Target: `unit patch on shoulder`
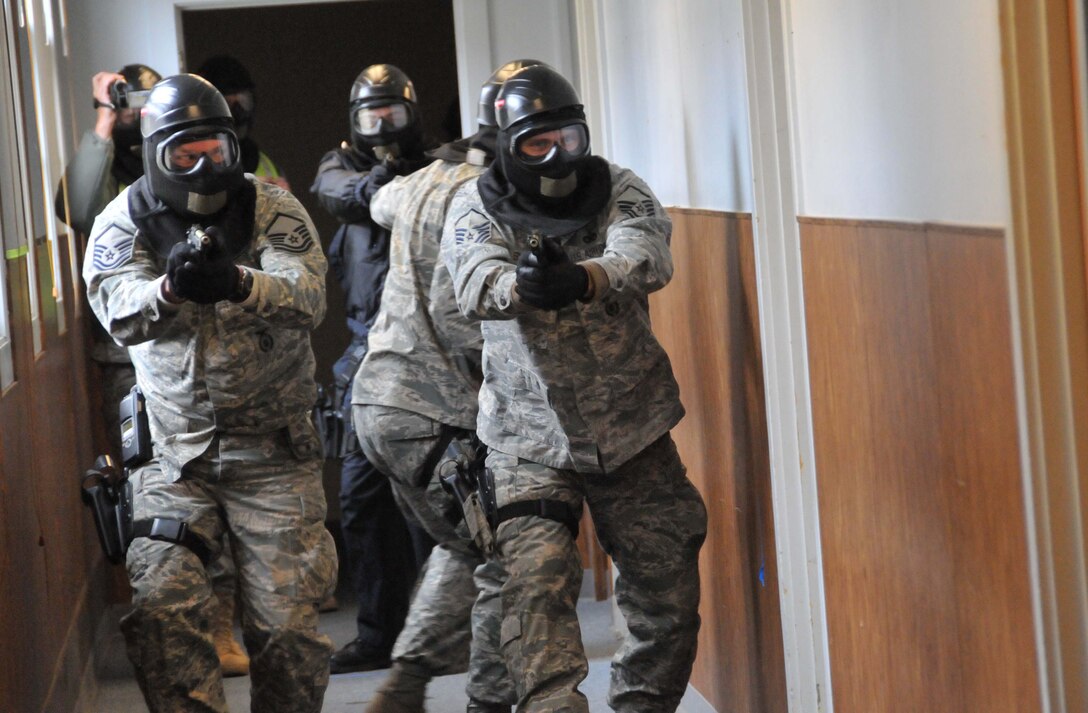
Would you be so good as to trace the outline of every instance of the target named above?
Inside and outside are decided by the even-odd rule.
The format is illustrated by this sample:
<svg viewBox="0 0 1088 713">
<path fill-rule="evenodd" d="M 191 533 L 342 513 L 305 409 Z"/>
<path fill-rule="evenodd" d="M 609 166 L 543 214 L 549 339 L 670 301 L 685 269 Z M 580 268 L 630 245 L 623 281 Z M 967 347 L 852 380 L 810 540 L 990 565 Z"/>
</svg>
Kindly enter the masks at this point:
<svg viewBox="0 0 1088 713">
<path fill-rule="evenodd" d="M 108 223 L 93 239 L 93 265 L 95 269 L 104 271 L 115 269 L 129 260 L 132 257 L 135 235 L 120 228 L 112 223 Z"/>
<path fill-rule="evenodd" d="M 656 213 L 653 200 L 650 195 L 634 186 L 628 186 L 616 201 L 618 210 L 628 218 L 635 218 L 655 215 Z"/>
<path fill-rule="evenodd" d="M 455 241 L 459 246 L 468 242 L 479 243 L 485 242 L 491 237 L 491 219 L 476 209 L 471 209 L 457 221 L 458 227 L 454 230 Z"/>
<path fill-rule="evenodd" d="M 310 230 L 306 224 L 301 218 L 281 213 L 277 213 L 264 231 L 269 241 L 275 248 L 292 253 L 306 253 L 314 246 L 314 240 Z"/>
</svg>

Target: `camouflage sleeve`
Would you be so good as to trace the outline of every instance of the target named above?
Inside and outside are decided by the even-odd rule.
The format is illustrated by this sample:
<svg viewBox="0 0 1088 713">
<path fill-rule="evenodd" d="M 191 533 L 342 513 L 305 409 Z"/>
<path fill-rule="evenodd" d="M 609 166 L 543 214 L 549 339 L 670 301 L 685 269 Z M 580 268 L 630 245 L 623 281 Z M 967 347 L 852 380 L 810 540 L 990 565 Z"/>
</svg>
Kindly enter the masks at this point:
<svg viewBox="0 0 1088 713">
<path fill-rule="evenodd" d="M 326 310 L 325 281 L 327 262 L 311 218 L 296 198 L 288 192 L 275 187 L 265 185 L 262 189 L 274 195 L 266 209 L 258 211 L 258 219 L 263 222 L 257 244 L 257 259 L 260 270 L 254 270 L 253 290 L 242 306 L 279 326 L 312 329 L 322 321 Z"/>
<path fill-rule="evenodd" d="M 484 210 L 473 180 L 459 190 L 451 203 L 443 231 L 440 255 L 450 274 L 458 307 L 466 318 L 493 320 L 511 319 L 535 309 L 516 299 L 514 293 L 516 258 L 501 230 Z"/>
<path fill-rule="evenodd" d="M 373 196 L 370 203 L 370 213 L 371 219 L 388 230 L 392 229 L 395 220 L 397 209 L 403 202 L 406 196 L 418 185 L 419 172 L 404 176 L 399 176 L 380 188 Z"/>
<path fill-rule="evenodd" d="M 595 300 L 609 293 L 630 296 L 642 296 L 663 288 L 672 277 L 673 267 L 669 244 L 672 226 L 669 217 L 648 186 L 631 171 L 621 168 L 614 177 L 614 187 L 609 216 L 605 249 L 602 257 L 584 261 L 594 264 L 607 275 L 607 286 L 599 286 Z"/>
<path fill-rule="evenodd" d="M 164 278 L 163 269 L 157 258 L 136 235 L 137 231 L 127 214 L 127 191 L 112 201 L 94 221 L 82 270 L 90 306 L 102 325 L 119 345 L 128 346 L 154 339 L 168 330 L 178 309 L 159 300 L 159 289 Z"/>
<path fill-rule="evenodd" d="M 59 218 L 85 235 L 90 234 L 95 218 L 117 194 L 117 183 L 111 173 L 114 154 L 113 140 L 100 138 L 91 129 L 84 133 L 78 149 L 66 168 L 64 181 L 58 193 L 55 207 Z M 63 204 L 67 198 L 67 207 Z"/>
</svg>

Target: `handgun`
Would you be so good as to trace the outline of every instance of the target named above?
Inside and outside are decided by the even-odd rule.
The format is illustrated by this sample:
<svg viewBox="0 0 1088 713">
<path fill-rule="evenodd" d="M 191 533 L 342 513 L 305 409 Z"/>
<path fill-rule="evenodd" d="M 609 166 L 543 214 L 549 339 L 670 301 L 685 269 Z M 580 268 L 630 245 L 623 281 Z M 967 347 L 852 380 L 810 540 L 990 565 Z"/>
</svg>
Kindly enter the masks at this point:
<svg viewBox="0 0 1088 713">
<path fill-rule="evenodd" d="M 194 224 L 189 229 L 187 235 L 188 244 L 205 255 L 211 247 L 213 243 L 212 237 L 207 234 L 199 225 Z"/>
<path fill-rule="evenodd" d="M 535 256 L 540 264 L 547 262 L 547 261 L 544 249 L 544 239 L 539 233 L 533 232 L 530 235 L 527 241 L 530 252 Z"/>
<path fill-rule="evenodd" d="M 386 167 L 392 167 L 398 158 L 398 151 L 395 145 L 374 146 L 374 154 Z"/>
</svg>

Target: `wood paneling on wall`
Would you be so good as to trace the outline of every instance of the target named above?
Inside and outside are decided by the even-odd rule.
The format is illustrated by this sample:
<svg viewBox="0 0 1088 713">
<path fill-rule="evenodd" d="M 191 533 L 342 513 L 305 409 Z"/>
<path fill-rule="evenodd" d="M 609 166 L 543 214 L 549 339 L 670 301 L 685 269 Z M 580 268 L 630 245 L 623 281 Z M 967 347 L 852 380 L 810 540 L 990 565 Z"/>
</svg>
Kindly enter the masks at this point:
<svg viewBox="0 0 1088 713">
<path fill-rule="evenodd" d="M 708 537 L 701 553 L 702 625 L 692 683 L 717 710 L 732 713 L 786 713 L 784 667 L 773 524 L 751 221 L 750 216 L 670 207 L 673 224 L 672 250 L 676 273 L 668 287 L 650 297 L 654 331 L 670 355 L 688 415 L 672 433 L 692 480 L 705 498 L 709 518 Z"/>
<path fill-rule="evenodd" d="M 1002 231 L 939 225 L 800 219 L 821 531 L 835 709 L 838 713 L 885 711 L 940 711 L 944 713 L 1027 713 L 1040 710 L 1018 451 L 1005 249 Z"/>
<path fill-rule="evenodd" d="M 68 331 L 58 336 L 54 302 L 43 305 L 44 351 L 35 357 L 32 353 L 25 257 L 7 261 L 8 293 L 10 297 L 16 380 L 0 397 L 0 643 L 0 711 L 88 711 L 90 701 L 79 698 L 82 684 L 94 685 L 93 677 L 88 677 L 94 627 L 104 606 L 106 588 L 105 574 L 93 524 L 79 498 L 79 476 L 92 460 L 84 322 L 75 318 L 67 255 L 58 262 L 65 267 L 59 281 L 65 291 Z M 42 245 L 38 250 L 39 281 L 47 295 L 52 283 L 48 250 Z"/>
</svg>

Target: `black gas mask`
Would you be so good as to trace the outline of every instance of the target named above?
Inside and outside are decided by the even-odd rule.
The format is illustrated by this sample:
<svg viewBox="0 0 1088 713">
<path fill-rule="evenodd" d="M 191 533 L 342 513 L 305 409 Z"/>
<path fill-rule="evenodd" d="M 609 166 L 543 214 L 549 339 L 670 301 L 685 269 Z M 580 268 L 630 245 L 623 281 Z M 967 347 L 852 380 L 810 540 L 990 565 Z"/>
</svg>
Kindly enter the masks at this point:
<svg viewBox="0 0 1088 713">
<path fill-rule="evenodd" d="M 549 115 L 535 116 L 499 132 L 498 140 L 500 165 L 508 180 L 524 193 L 545 202 L 566 200 L 579 186 L 579 173 L 591 156 L 588 129 L 580 107 L 572 108 Z"/>
<path fill-rule="evenodd" d="M 589 225 L 606 205 L 611 193 L 611 177 L 609 163 L 591 154 L 589 133 L 580 99 L 570 82 L 548 65 L 539 64 L 518 69 L 504 80 L 494 101 L 495 115 L 498 127 L 496 160 L 477 182 L 485 206 L 492 214 L 520 227 L 553 236 L 565 235 Z"/>
<path fill-rule="evenodd" d="M 254 119 L 255 99 L 252 91 L 244 90 L 239 92 L 225 96 L 227 101 L 239 140 L 244 140 L 250 132 Z"/>
<path fill-rule="evenodd" d="M 221 94 L 207 81 L 194 75 L 174 75 L 157 84 L 150 94 L 142 112 L 143 153 L 144 171 L 153 194 L 177 214 L 196 220 L 215 215 L 225 207 L 232 192 L 245 184 L 238 143 L 229 109 Z"/>
<path fill-rule="evenodd" d="M 350 97 L 350 117 L 352 145 L 355 150 L 373 157 L 380 161 L 389 158 L 393 159 L 417 154 L 422 143 L 422 130 L 412 81 L 400 69 L 386 63 L 368 66 L 355 80 Z"/>
<path fill-rule="evenodd" d="M 395 158 L 402 156 L 420 143 L 421 136 L 414 106 L 406 101 L 387 103 L 361 105 L 353 111 L 352 118 L 353 142 L 357 148 L 371 153 L 381 161 L 388 157 Z"/>
</svg>

